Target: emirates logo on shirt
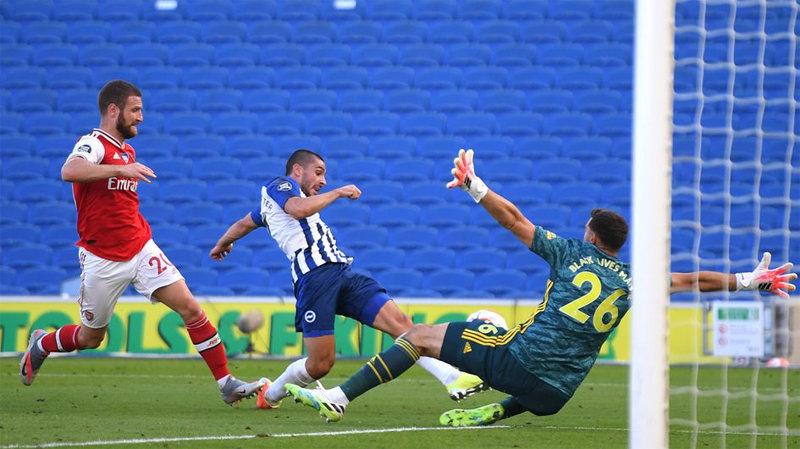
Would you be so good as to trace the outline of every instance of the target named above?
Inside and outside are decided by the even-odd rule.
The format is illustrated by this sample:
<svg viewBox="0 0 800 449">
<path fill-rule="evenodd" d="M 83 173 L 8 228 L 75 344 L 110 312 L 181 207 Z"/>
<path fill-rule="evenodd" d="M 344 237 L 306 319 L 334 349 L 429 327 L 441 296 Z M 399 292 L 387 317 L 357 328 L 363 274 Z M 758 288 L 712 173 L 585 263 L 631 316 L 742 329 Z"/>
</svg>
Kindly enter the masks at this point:
<svg viewBox="0 0 800 449">
<path fill-rule="evenodd" d="M 136 192 L 138 187 L 138 179 L 124 178 L 108 178 L 108 190 L 120 190 L 125 191 Z"/>
</svg>

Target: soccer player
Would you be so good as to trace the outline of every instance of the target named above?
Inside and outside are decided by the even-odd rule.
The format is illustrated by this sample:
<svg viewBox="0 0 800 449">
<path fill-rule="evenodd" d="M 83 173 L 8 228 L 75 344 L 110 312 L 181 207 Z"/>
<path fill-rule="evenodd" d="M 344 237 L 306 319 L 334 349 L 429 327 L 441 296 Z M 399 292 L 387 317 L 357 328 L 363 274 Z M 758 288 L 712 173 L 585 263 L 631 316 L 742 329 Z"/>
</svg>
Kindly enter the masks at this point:
<svg viewBox="0 0 800 449">
<path fill-rule="evenodd" d="M 536 307 L 528 320 L 506 331 L 481 320 L 430 325 L 417 325 L 396 340 L 395 345 L 378 355 L 338 387 L 328 390 L 307 390 L 294 385 L 286 385 L 295 400 L 316 409 L 331 422 L 340 420 L 348 404 L 366 391 L 398 377 L 421 356 L 434 357 L 481 377 L 491 387 L 512 395 L 503 401 L 470 410 L 457 409 L 446 412 L 439 418 L 442 425 L 457 426 L 485 425 L 528 411 L 537 415 L 554 415 L 567 403 L 592 367 L 602 345 L 630 307 L 631 278 L 629 264 L 618 259 L 618 252 L 627 239 L 628 226 L 623 217 L 609 210 L 595 209 L 587 222 L 583 241 L 563 238 L 531 223 L 513 204 L 489 189 L 475 173 L 472 161 L 474 152 L 461 150 L 453 171 L 454 179 L 447 187 L 459 187 L 466 191 L 492 215 L 500 225 L 509 230 L 531 250 L 550 264 L 551 272 L 542 304 Z M 793 265 L 788 263 L 773 271 L 768 268 L 770 254 L 766 253 L 754 272 L 733 275 L 711 272 L 672 274 L 671 291 L 741 289 L 770 291 L 784 297 L 796 288 L 788 282 L 797 279 L 797 274 L 785 274 Z"/>
<path fill-rule="evenodd" d="M 221 261 L 231 252 L 234 242 L 260 227 L 266 228 L 290 261 L 296 304 L 295 329 L 302 333 L 308 356 L 294 362 L 273 382 L 269 381 L 258 397 L 258 408 L 278 408 L 281 399 L 288 395 L 284 385 L 288 383 L 305 386 L 325 376 L 334 365 L 335 355 L 334 321 L 337 314 L 349 317 L 384 332 L 396 338 L 413 326 L 410 318 L 402 312 L 379 283 L 370 277 L 356 273 L 349 268 L 353 260 L 338 248 L 331 231 L 320 217 L 320 211 L 339 198 L 357 200 L 362 192 L 354 185 L 347 185 L 325 193 L 319 193 L 326 183 L 326 164 L 321 156 L 309 150 L 300 149 L 294 152 L 287 161 L 285 175 L 276 177 L 261 187 L 261 205 L 229 227 L 210 252 L 210 257 Z M 459 400 L 486 389 L 484 382 L 475 376 L 460 372 L 451 366 L 434 359 L 422 358 L 418 363 L 445 385 L 451 398 Z"/>
<path fill-rule="evenodd" d="M 77 209 L 78 253 L 82 272 L 79 298 L 81 325 L 69 324 L 49 333 L 39 329 L 32 332 L 27 349 L 20 362 L 20 376 L 24 385 L 31 385 L 46 357 L 51 353 L 97 348 L 103 340 L 118 299 L 130 284 L 153 303 L 160 302 L 179 314 L 184 322 L 191 340 L 216 379 L 223 401 L 232 404 L 256 394 L 266 380 L 247 383 L 232 376 L 228 369 L 225 350 L 217 331 L 187 287 L 184 278 L 151 238 L 151 229 L 139 211 L 138 186 L 140 181 L 147 183 L 157 176 L 149 167 L 136 162 L 134 148 L 124 141 L 138 135 L 137 125 L 143 121 L 142 95 L 137 87 L 125 81 L 115 80 L 106 84 L 99 93 L 98 102 L 101 118 L 100 126 L 78 140 L 62 168 L 62 180 L 73 183 L 73 193 Z"/>
</svg>

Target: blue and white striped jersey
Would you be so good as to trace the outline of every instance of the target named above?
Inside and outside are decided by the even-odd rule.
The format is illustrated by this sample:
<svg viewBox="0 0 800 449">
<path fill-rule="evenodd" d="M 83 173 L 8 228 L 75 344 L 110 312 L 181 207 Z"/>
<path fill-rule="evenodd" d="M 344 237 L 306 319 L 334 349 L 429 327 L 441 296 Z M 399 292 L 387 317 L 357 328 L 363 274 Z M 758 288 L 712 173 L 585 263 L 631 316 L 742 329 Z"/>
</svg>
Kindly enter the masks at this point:
<svg viewBox="0 0 800 449">
<path fill-rule="evenodd" d="M 293 281 L 297 281 L 298 277 L 323 264 L 337 262 L 350 264 L 353 259 L 347 257 L 338 247 L 329 227 L 321 219 L 318 212 L 304 219 L 296 220 L 284 211 L 284 207 L 288 199 L 292 197 L 306 197 L 295 180 L 289 177 L 279 176 L 261 187 L 261 205 L 250 213 L 251 217 L 258 226 L 266 227 L 281 249 L 287 256 L 291 262 Z"/>
</svg>

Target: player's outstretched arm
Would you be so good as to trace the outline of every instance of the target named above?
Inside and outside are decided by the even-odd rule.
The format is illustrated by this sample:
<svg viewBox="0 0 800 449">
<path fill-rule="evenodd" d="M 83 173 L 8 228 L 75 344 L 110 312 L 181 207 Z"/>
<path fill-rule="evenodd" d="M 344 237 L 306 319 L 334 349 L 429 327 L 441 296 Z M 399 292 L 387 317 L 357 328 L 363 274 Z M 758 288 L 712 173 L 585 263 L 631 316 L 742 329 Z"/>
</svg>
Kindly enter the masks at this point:
<svg viewBox="0 0 800 449">
<path fill-rule="evenodd" d="M 213 249 L 210 252 L 209 256 L 213 259 L 221 261 L 232 251 L 233 243 L 259 227 L 253 220 L 249 213 L 245 217 L 232 224 L 220 238 Z"/>
<path fill-rule="evenodd" d="M 352 200 L 357 200 L 361 195 L 361 191 L 353 184 L 343 186 L 326 193 L 305 197 L 294 196 L 288 199 L 284 206 L 284 211 L 293 218 L 299 220 L 310 216 L 320 211 L 337 199 L 342 198 L 348 198 Z"/>
<path fill-rule="evenodd" d="M 142 164 L 138 163 L 123 165 L 110 165 L 106 164 L 100 165 L 92 163 L 80 157 L 73 157 L 66 162 L 62 168 L 61 172 L 63 181 L 75 183 L 85 183 L 115 177 L 132 178 L 141 180 L 148 183 L 151 182 L 150 178 L 157 178 L 152 169 Z"/>
<path fill-rule="evenodd" d="M 771 256 L 770 252 L 765 252 L 761 261 L 753 272 L 748 272 L 729 274 L 719 272 L 703 271 L 688 273 L 672 273 L 672 285 L 669 293 L 698 290 L 702 291 L 726 291 L 757 290 L 770 292 L 785 298 L 789 298 L 789 292 L 793 292 L 797 288 L 791 282 L 798 278 L 797 273 L 786 273 L 793 267 L 793 263 L 787 263 L 775 269 L 768 269 L 771 261 Z"/>
<path fill-rule="evenodd" d="M 529 248 L 532 243 L 536 227 L 521 212 L 515 205 L 500 195 L 490 190 L 482 180 L 475 173 L 473 161 L 474 152 L 470 149 L 466 151 L 462 149 L 454 160 L 454 167 L 451 172 L 455 178 L 446 186 L 449 188 L 458 187 L 467 192 L 473 199 L 484 207 L 500 225 L 509 230 Z"/>
</svg>

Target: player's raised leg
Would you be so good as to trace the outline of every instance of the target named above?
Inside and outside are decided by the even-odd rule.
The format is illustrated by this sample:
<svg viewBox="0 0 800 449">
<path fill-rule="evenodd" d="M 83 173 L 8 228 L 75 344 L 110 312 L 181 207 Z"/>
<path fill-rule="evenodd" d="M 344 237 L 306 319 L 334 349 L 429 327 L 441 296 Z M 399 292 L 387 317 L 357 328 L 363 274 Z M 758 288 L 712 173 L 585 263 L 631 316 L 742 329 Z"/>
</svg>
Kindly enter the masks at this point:
<svg viewBox="0 0 800 449">
<path fill-rule="evenodd" d="M 168 285 L 155 289 L 152 296 L 179 314 L 185 323 L 187 331 L 193 344 L 206 363 L 218 384 L 223 401 L 227 404 L 231 405 L 243 399 L 253 397 L 267 381 L 263 378 L 254 382 L 245 382 L 232 376 L 227 365 L 227 358 L 224 347 L 215 327 L 210 321 L 189 290 L 182 278 Z"/>
<path fill-rule="evenodd" d="M 481 379 L 473 374 L 465 373 L 446 363 L 430 357 L 420 357 L 417 364 L 438 379 L 446 388 L 451 399 L 458 401 L 478 393 L 489 389 L 488 385 Z M 396 338 L 409 329 L 413 324 L 410 318 L 400 310 L 394 301 L 388 301 L 380 310 L 374 321 L 372 327 L 385 332 Z"/>
<path fill-rule="evenodd" d="M 289 394 L 285 386 L 291 384 L 304 387 L 325 376 L 333 366 L 335 359 L 335 336 L 331 334 L 304 338 L 304 343 L 308 356 L 291 363 L 284 372 L 259 394 L 258 408 L 276 408 L 280 406 L 280 401 Z"/>
</svg>

